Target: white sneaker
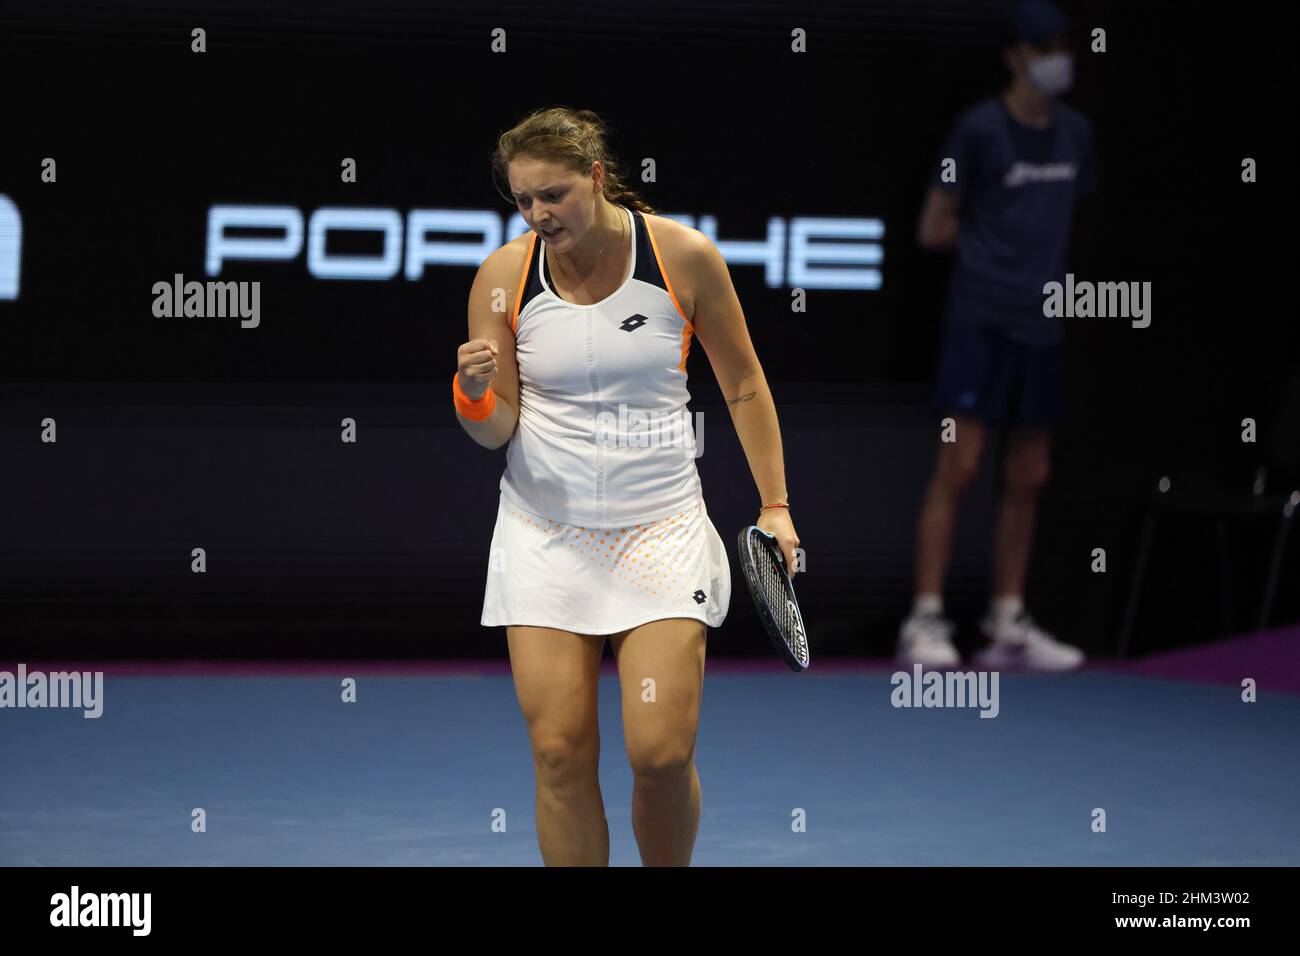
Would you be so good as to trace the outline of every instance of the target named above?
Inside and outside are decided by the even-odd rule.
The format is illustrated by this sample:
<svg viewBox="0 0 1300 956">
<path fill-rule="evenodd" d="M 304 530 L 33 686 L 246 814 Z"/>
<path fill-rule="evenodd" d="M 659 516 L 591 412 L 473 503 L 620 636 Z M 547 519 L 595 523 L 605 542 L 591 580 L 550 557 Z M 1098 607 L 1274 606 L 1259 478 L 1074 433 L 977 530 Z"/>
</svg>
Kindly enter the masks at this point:
<svg viewBox="0 0 1300 956">
<path fill-rule="evenodd" d="M 924 667 L 939 668 L 958 665 L 961 657 L 952 643 L 953 623 L 937 614 L 913 614 L 905 619 L 900 629 L 896 658 L 901 663 L 920 664 Z"/>
<path fill-rule="evenodd" d="M 992 642 L 977 653 L 975 659 L 979 665 L 994 668 L 1023 668 L 1047 671 L 1062 671 L 1074 669 L 1082 664 L 1085 656 L 1080 649 L 1057 640 L 1038 626 L 1027 612 L 1023 611 L 1013 620 L 998 626 L 989 615 L 981 623 L 981 632 Z"/>
</svg>

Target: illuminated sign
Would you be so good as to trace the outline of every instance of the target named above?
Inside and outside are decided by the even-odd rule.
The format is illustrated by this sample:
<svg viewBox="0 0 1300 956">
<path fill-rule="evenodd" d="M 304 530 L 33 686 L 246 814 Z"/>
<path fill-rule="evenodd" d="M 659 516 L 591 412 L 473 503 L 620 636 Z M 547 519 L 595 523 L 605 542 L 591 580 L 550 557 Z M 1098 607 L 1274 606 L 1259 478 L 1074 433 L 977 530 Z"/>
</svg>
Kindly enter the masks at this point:
<svg viewBox="0 0 1300 956">
<path fill-rule="evenodd" d="M 18 209 L 8 196 L 0 194 L 0 300 L 16 299 L 19 295 L 22 233 L 21 218 Z"/>
<path fill-rule="evenodd" d="M 342 280 L 389 280 L 400 274 L 407 280 L 420 280 L 428 266 L 479 266 L 491 252 L 529 229 L 517 211 L 504 221 L 500 213 L 488 210 L 414 209 L 403 215 L 398 209 L 379 207 L 321 207 L 307 218 L 294 206 L 228 204 L 209 207 L 204 268 L 209 276 L 218 276 L 231 260 L 290 261 L 302 254 L 305 242 L 307 271 L 316 278 Z M 749 240 L 718 239 L 716 216 L 666 216 L 708 236 L 729 264 L 762 266 L 767 287 L 874 290 L 881 287 L 884 223 L 880 218 L 769 217 L 764 238 Z M 327 252 L 327 237 L 340 232 L 370 233 L 383 238 L 379 254 L 363 256 Z M 246 235 L 254 229 L 271 235 Z"/>
</svg>

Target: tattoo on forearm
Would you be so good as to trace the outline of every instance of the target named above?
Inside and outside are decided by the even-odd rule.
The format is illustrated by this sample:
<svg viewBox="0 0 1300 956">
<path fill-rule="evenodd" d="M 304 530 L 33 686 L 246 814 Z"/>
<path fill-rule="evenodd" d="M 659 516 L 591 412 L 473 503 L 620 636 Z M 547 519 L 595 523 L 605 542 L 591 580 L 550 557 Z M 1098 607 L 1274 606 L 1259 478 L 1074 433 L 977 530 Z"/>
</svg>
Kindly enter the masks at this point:
<svg viewBox="0 0 1300 956">
<path fill-rule="evenodd" d="M 739 402 L 752 400 L 751 399 L 755 396 L 756 392 L 752 391 L 734 399 L 728 400 L 727 405 L 733 405 Z"/>
</svg>

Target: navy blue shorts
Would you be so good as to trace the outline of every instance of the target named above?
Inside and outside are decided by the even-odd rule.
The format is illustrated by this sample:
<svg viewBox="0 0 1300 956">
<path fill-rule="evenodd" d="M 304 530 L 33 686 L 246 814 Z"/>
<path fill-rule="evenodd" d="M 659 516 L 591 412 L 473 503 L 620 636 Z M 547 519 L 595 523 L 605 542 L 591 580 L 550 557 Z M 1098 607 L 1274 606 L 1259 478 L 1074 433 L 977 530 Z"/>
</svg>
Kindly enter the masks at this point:
<svg viewBox="0 0 1300 956">
<path fill-rule="evenodd" d="M 996 327 L 949 324 L 945 327 L 934 401 L 939 411 L 946 414 L 973 417 L 987 424 L 1027 427 L 1053 427 L 1064 418 L 1064 344 L 1032 345 L 1012 341 Z"/>
</svg>

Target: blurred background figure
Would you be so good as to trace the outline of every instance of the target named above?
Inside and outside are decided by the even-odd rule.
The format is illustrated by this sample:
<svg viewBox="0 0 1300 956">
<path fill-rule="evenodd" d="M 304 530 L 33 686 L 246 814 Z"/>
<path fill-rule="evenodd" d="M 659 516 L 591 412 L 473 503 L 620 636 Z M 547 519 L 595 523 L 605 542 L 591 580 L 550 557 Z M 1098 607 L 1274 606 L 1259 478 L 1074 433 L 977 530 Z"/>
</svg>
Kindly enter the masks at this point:
<svg viewBox="0 0 1300 956">
<path fill-rule="evenodd" d="M 960 500 L 978 471 L 986 439 L 994 428 L 1007 428 L 1001 492 L 994 531 L 992 600 L 979 628 L 986 643 L 976 656 L 979 665 L 1056 670 L 1075 668 L 1083 661 L 1082 651 L 1054 639 L 1033 621 L 1023 601 L 1039 496 L 1050 474 L 1051 431 L 1064 413 L 1064 350 L 1062 319 L 1044 316 L 1044 283 L 1062 280 L 1074 209 L 1080 195 L 1096 190 L 1092 123 L 1058 98 L 1070 89 L 1074 71 L 1064 13 L 1053 4 L 1031 0 L 1013 8 L 1001 49 L 1011 80 L 1002 91 L 975 104 L 958 117 L 947 136 L 922 212 L 917 240 L 927 250 L 957 250 L 946 307 L 935 403 L 947 421 L 918 523 L 914 605 L 900 628 L 897 652 L 901 661 L 940 668 L 959 663 L 952 622 L 944 616 L 942 595 Z"/>
</svg>

